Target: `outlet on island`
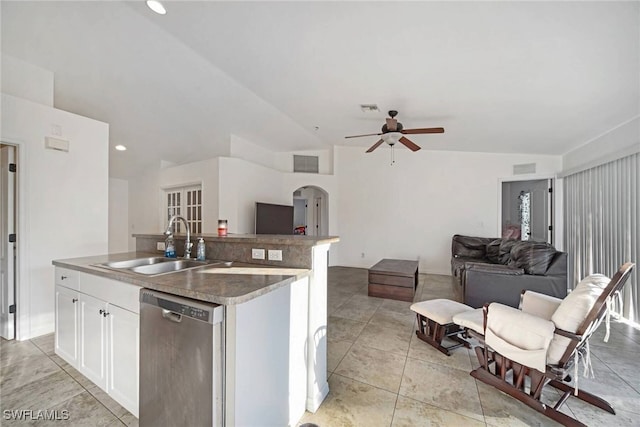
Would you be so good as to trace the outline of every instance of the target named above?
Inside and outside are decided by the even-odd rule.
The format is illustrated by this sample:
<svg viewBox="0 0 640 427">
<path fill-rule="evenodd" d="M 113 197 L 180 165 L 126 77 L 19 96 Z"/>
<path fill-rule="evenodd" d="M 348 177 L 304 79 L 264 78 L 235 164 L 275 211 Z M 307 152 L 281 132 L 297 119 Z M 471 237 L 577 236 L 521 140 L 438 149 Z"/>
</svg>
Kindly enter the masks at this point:
<svg viewBox="0 0 640 427">
<path fill-rule="evenodd" d="M 268 250 L 268 259 L 272 261 L 282 261 L 282 250 Z"/>
<path fill-rule="evenodd" d="M 157 242 L 156 248 L 158 249 L 156 250 L 164 251 L 165 249 L 165 242 Z"/>
<path fill-rule="evenodd" d="M 264 260 L 265 258 L 265 249 L 252 249 L 252 259 L 259 259 Z"/>
</svg>

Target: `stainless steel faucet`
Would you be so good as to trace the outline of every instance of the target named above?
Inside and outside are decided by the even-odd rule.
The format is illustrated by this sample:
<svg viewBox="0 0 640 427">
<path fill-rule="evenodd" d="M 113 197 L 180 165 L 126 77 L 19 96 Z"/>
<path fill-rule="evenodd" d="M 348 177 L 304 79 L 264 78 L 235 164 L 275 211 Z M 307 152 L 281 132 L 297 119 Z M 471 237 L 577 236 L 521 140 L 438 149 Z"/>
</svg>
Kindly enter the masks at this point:
<svg viewBox="0 0 640 427">
<path fill-rule="evenodd" d="M 186 239 L 184 249 L 184 258 L 187 259 L 191 258 L 191 251 L 193 244 L 191 241 L 190 232 L 190 228 L 188 222 L 181 216 L 175 215 L 170 218 L 167 229 L 166 228 L 165 235 L 172 235 L 172 229 L 173 224 L 176 220 L 180 220 L 184 223 L 186 231 Z"/>
</svg>

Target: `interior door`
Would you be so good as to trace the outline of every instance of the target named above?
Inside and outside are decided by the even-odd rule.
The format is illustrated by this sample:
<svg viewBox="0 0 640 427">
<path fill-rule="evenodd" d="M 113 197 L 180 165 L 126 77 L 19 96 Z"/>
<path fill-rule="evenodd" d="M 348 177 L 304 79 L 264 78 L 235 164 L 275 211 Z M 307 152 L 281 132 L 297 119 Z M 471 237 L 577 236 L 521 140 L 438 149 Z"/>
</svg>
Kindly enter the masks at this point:
<svg viewBox="0 0 640 427">
<path fill-rule="evenodd" d="M 550 191 L 551 187 L 551 179 L 547 180 L 541 180 L 533 182 L 531 186 L 531 240 L 551 243 L 549 232 L 550 231 L 551 219 L 550 215 L 551 209 Z"/>
<path fill-rule="evenodd" d="M 15 147 L 7 145 L 0 145 L 0 197 L 1 201 L 0 214 L 1 223 L 0 228 L 0 336 L 6 339 L 15 339 L 15 333 L 15 239 L 10 239 L 11 235 L 15 236 L 15 169 L 10 168 L 10 164 L 15 164 Z"/>
</svg>

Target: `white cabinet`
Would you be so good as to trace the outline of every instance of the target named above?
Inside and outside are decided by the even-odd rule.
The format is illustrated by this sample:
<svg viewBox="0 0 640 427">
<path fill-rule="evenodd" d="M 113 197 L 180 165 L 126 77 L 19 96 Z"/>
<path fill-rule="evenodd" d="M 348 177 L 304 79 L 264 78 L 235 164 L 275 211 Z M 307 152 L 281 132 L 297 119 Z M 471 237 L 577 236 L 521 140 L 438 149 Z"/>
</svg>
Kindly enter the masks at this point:
<svg viewBox="0 0 640 427">
<path fill-rule="evenodd" d="M 115 400 L 134 415 L 138 417 L 139 369 L 139 305 L 138 296 L 140 287 L 84 273 L 56 268 L 56 313 L 55 350 L 57 354 L 106 392 Z M 66 285 L 71 285 L 75 289 L 68 289 Z"/>
<path fill-rule="evenodd" d="M 89 379 L 105 391 L 107 390 L 107 376 L 106 372 L 107 342 L 106 323 L 107 303 L 91 296 L 79 293 L 79 330 L 80 334 L 79 339 L 79 343 L 80 349 L 78 370 Z"/>
<path fill-rule="evenodd" d="M 121 404 L 136 416 L 138 415 L 139 367 L 139 315 L 111 304 L 108 309 L 107 321 L 108 347 L 107 367 L 108 375 L 108 394 Z"/>
<path fill-rule="evenodd" d="M 78 354 L 78 292 L 56 284 L 55 293 L 55 352 L 68 363 L 73 366 L 77 366 Z"/>
</svg>

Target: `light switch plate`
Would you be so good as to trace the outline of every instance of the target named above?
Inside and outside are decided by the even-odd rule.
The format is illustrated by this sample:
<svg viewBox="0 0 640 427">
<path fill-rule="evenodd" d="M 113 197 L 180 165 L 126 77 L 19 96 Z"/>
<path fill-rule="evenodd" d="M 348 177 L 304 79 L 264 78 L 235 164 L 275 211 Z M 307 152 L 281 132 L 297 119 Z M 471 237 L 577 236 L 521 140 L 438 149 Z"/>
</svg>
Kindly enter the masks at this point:
<svg viewBox="0 0 640 427">
<path fill-rule="evenodd" d="M 282 250 L 268 250 L 268 259 L 274 261 L 282 261 Z"/>
<path fill-rule="evenodd" d="M 157 250 L 160 250 L 164 251 L 165 249 L 165 242 L 157 242 L 157 247 L 156 245 Z"/>
<path fill-rule="evenodd" d="M 252 259 L 259 259 L 264 260 L 265 258 L 265 250 L 263 249 L 254 249 L 256 248 L 252 249 Z"/>
</svg>

